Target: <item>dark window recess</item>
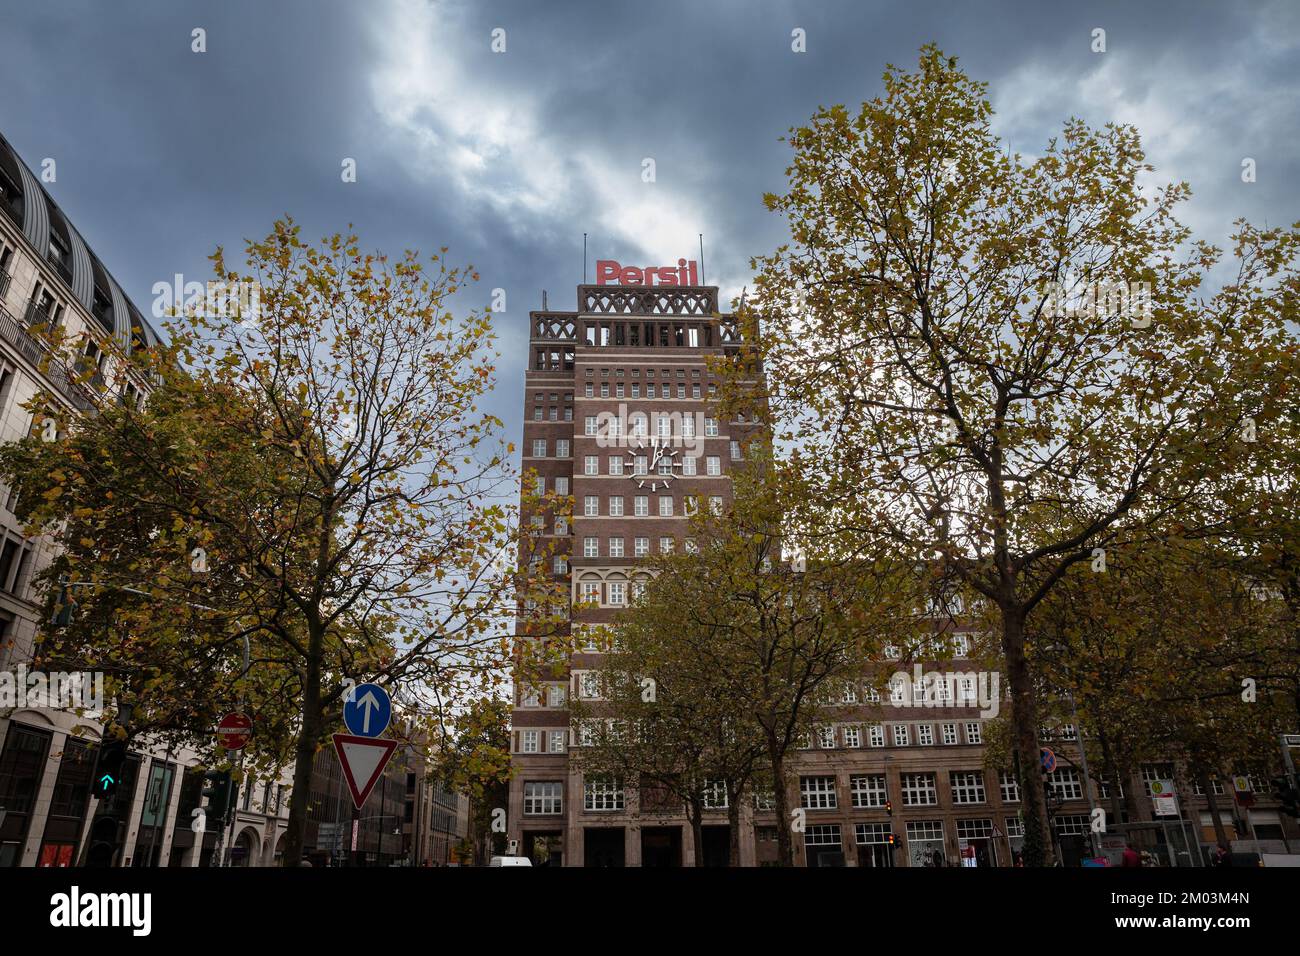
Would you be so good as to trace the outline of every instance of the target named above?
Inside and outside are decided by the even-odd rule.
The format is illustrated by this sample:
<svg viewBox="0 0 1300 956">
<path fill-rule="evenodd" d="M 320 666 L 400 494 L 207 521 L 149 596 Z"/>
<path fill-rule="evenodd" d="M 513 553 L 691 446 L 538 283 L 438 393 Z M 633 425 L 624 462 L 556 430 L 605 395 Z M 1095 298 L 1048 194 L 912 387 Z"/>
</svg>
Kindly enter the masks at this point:
<svg viewBox="0 0 1300 956">
<path fill-rule="evenodd" d="M 110 296 L 97 285 L 94 290 L 92 313 L 104 329 L 110 333 L 114 331 L 113 309 Z"/>
<path fill-rule="evenodd" d="M 6 169 L 0 167 L 0 210 L 10 217 L 20 228 L 23 224 L 25 216 L 22 190 L 17 185 Z"/>
<path fill-rule="evenodd" d="M 71 282 L 72 276 L 70 252 L 66 243 L 55 232 L 51 231 L 47 255 L 47 259 L 65 280 Z"/>
</svg>

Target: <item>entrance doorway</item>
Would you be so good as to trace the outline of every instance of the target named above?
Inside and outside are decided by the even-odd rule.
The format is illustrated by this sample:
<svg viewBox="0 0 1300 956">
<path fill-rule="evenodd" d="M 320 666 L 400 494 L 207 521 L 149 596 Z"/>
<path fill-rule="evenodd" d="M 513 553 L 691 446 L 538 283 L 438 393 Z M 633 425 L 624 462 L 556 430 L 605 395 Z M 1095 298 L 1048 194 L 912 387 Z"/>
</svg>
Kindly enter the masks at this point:
<svg viewBox="0 0 1300 956">
<path fill-rule="evenodd" d="M 682 856 L 682 835 L 680 827 L 654 827 L 641 829 L 641 858 L 643 867 L 664 867 L 673 868 L 681 866 Z"/>
<path fill-rule="evenodd" d="M 728 867 L 730 863 L 730 830 L 728 826 L 715 826 L 702 826 L 702 839 L 703 845 L 701 849 L 704 867 Z"/>
<path fill-rule="evenodd" d="M 584 828 L 584 867 L 625 867 L 625 852 L 624 829 L 620 827 L 616 828 Z"/>
</svg>

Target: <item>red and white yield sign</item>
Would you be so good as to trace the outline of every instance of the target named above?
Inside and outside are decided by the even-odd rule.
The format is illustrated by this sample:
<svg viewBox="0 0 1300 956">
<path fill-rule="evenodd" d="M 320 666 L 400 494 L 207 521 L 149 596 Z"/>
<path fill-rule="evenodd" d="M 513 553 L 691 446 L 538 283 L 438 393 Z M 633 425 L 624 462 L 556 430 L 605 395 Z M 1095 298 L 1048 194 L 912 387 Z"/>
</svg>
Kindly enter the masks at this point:
<svg viewBox="0 0 1300 956">
<path fill-rule="evenodd" d="M 224 716 L 218 724 L 216 733 L 219 745 L 229 750 L 238 750 L 244 748 L 251 738 L 252 734 L 252 720 L 248 715 L 237 712 L 233 712 Z"/>
<path fill-rule="evenodd" d="M 332 735 L 333 743 L 356 808 L 360 809 L 380 778 L 397 745 L 396 740 L 349 735 L 336 733 Z"/>
</svg>

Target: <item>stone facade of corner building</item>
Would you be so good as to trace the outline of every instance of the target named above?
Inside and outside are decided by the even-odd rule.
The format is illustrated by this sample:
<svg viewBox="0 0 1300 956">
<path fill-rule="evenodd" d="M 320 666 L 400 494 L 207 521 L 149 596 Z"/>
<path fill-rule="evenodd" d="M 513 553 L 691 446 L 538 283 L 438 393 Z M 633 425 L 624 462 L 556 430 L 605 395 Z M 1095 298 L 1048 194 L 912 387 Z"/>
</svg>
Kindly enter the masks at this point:
<svg viewBox="0 0 1300 956">
<path fill-rule="evenodd" d="M 524 406 L 523 465 L 541 478 L 543 491 L 572 495 L 574 515 L 565 526 L 548 513 L 540 517 L 556 551 L 551 573 L 568 583 L 572 600 L 596 599 L 600 607 L 573 615 L 572 627 L 608 622 L 628 600 L 638 580 L 638 550 L 685 546 L 684 495 L 728 499 L 734 440 L 743 444 L 755 434 L 755 423 L 714 421 L 706 356 L 724 354 L 738 346 L 731 317 L 718 314 L 716 287 L 596 286 L 579 286 L 577 311 L 532 311 Z M 1015 780 L 985 768 L 985 722 L 973 708 L 904 706 L 872 699 L 865 684 L 826 708 L 826 732 L 793 758 L 787 805 L 800 811 L 799 820 L 778 821 L 762 799 L 747 798 L 741 810 L 740 864 L 769 865 L 777 859 L 776 826 L 799 826 L 795 860 L 800 866 L 1014 866 L 1022 843 L 1021 801 Z M 582 745 L 569 721 L 568 700 L 583 690 L 582 674 L 600 661 L 595 651 L 573 654 L 566 677 L 535 687 L 515 686 L 508 833 L 521 852 L 554 866 L 658 866 L 727 865 L 729 847 L 725 807 L 708 812 L 700 848 L 683 814 L 641 807 L 635 789 L 613 791 L 590 784 L 569 760 L 570 748 Z M 1063 859 L 1072 863 L 1092 854 L 1088 825 L 1093 804 L 1111 808 L 1093 767 L 1094 801 L 1089 803 L 1074 741 L 1048 739 L 1061 764 L 1051 781 L 1054 840 Z M 1179 771 L 1176 775 L 1185 824 L 1157 824 L 1142 778 L 1126 783 L 1137 795 L 1137 826 L 1153 844 L 1179 849 L 1216 842 L 1207 803 Z M 1229 785 L 1217 800 L 1230 838 L 1279 841 L 1298 832 L 1257 779 L 1255 808 L 1236 807 Z M 666 490 L 654 475 L 628 476 L 626 462 L 637 455 L 629 418 L 646 415 L 646 438 L 658 437 L 657 416 L 668 413 L 667 445 L 696 456 L 694 475 L 677 466 Z M 971 671 L 960 643 L 942 671 Z M 680 434 L 686 415 L 698 422 L 692 437 Z M 622 422 L 622 435 L 609 434 L 610 416 Z M 671 514 L 660 514 L 659 497 L 671 497 Z"/>
</svg>

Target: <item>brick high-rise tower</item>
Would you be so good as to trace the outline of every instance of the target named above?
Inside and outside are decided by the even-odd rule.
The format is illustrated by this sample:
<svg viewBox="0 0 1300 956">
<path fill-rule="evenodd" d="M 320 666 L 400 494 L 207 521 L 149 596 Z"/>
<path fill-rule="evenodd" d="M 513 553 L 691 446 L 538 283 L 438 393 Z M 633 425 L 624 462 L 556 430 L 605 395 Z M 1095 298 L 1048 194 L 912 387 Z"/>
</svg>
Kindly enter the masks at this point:
<svg viewBox="0 0 1300 956">
<path fill-rule="evenodd" d="M 623 284 L 579 285 L 577 312 L 530 312 L 530 355 L 524 408 L 523 463 L 548 493 L 571 494 L 574 504 L 571 522 L 548 516 L 546 533 L 556 535 L 551 571 L 569 584 L 570 600 L 599 606 L 573 614 L 573 629 L 608 622 L 632 600 L 645 576 L 637 570 L 644 556 L 689 547 L 688 507 L 724 508 L 731 496 L 729 470 L 743 454 L 755 424 L 720 420 L 707 359 L 739 348 L 733 317 L 718 313 L 718 287 L 698 285 L 696 262 L 654 269 L 622 268 L 611 262 L 597 262 L 597 278 Z M 632 792 L 588 780 L 569 765 L 569 747 L 578 746 L 566 707 L 571 694 L 584 694 L 585 675 L 600 659 L 592 644 L 571 657 L 569 675 L 537 686 L 516 686 L 512 741 L 515 772 L 510 791 L 509 834 L 528 855 L 543 841 L 553 862 L 566 865 L 679 864 L 694 858 L 689 826 L 656 815 L 654 828 L 639 828 Z"/>
</svg>

